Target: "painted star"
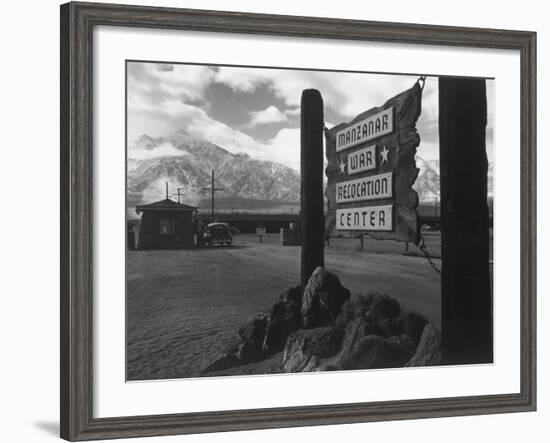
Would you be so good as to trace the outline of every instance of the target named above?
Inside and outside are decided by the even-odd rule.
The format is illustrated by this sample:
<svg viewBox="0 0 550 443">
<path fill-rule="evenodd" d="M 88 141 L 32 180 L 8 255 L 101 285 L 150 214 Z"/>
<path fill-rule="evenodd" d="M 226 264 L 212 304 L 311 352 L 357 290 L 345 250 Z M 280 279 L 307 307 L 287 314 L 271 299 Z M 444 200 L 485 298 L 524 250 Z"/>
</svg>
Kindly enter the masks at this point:
<svg viewBox="0 0 550 443">
<path fill-rule="evenodd" d="M 340 161 L 339 166 L 341 175 L 345 175 L 346 173 L 345 171 L 346 167 L 346 163 L 344 161 Z"/>
<path fill-rule="evenodd" d="M 388 162 L 389 161 L 388 157 L 390 152 L 387 148 L 385 145 L 382 151 L 380 151 L 380 154 L 382 159 L 382 163 Z"/>
</svg>

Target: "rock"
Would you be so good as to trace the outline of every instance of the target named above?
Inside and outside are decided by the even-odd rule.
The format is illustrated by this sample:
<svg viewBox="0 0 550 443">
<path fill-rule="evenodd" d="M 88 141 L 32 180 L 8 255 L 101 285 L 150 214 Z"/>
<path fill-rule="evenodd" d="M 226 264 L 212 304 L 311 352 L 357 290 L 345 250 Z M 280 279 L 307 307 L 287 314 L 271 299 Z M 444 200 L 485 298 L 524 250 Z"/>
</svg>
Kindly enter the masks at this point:
<svg viewBox="0 0 550 443">
<path fill-rule="evenodd" d="M 249 341 L 245 341 L 239 345 L 236 355 L 241 363 L 250 363 L 260 361 L 265 357 L 265 353 L 260 346 L 260 348 L 256 347 L 253 343 Z"/>
<path fill-rule="evenodd" d="M 318 327 L 332 325 L 340 312 L 342 306 L 350 296 L 350 291 L 346 288 L 342 286 L 337 276 L 327 271 L 320 267 L 316 267 L 305 288 L 302 300 L 301 309 L 302 325 L 307 329 Z"/>
<path fill-rule="evenodd" d="M 243 341 L 249 341 L 261 343 L 265 334 L 265 329 L 269 318 L 265 315 L 260 316 L 249 319 L 246 325 L 240 328 L 238 332 Z"/>
<path fill-rule="evenodd" d="M 377 320 L 373 322 L 376 331 L 375 333 L 384 337 L 399 336 L 403 334 L 404 330 L 404 321 L 400 316 L 399 318 L 386 318 Z"/>
<path fill-rule="evenodd" d="M 330 364 L 339 369 L 372 369 L 402 367 L 406 364 L 414 353 L 415 349 L 411 339 L 406 336 L 401 337 L 393 336 L 389 338 L 385 338 L 377 335 L 368 335 L 359 339 L 352 348 L 343 352 Z"/>
<path fill-rule="evenodd" d="M 239 346 L 242 342 L 242 339 L 238 333 L 238 329 L 234 334 L 225 335 L 221 341 L 221 354 L 236 354 Z"/>
<path fill-rule="evenodd" d="M 397 319 L 401 312 L 400 306 L 398 302 L 386 294 L 372 293 L 367 296 L 366 305 L 367 303 L 368 308 L 364 315 L 368 319 L 375 321 L 383 319 Z"/>
<path fill-rule="evenodd" d="M 378 332 L 373 324 L 363 317 L 357 317 L 350 322 L 347 327 L 345 333 L 343 340 L 342 347 L 342 354 L 349 354 L 352 350 L 362 338 L 368 335 L 377 335 L 377 331 Z"/>
<path fill-rule="evenodd" d="M 403 319 L 400 319 L 401 313 L 401 308 L 397 301 L 385 294 L 377 293 L 370 293 L 367 295 L 354 295 L 347 300 L 343 305 L 336 321 L 336 325 L 344 328 L 354 319 L 360 317 L 364 317 L 374 324 L 377 323 L 379 327 L 383 329 L 385 336 L 396 335 L 401 335 L 403 324 Z"/>
<path fill-rule="evenodd" d="M 364 295 L 354 295 L 344 304 L 336 321 L 336 325 L 342 328 L 346 328 L 356 320 L 354 319 L 363 318 L 367 320 L 371 334 L 385 336 L 383 337 L 398 336 L 404 333 L 405 316 L 402 312 L 398 302 L 385 294 L 372 293 L 366 296 Z"/>
<path fill-rule="evenodd" d="M 419 344 L 422 334 L 428 322 L 425 317 L 417 313 L 412 312 L 405 314 L 404 325 L 404 333 L 408 335 L 416 346 Z"/>
<path fill-rule="evenodd" d="M 297 350 L 289 354 L 283 364 L 282 368 L 283 372 L 287 373 L 306 372 L 311 372 L 316 371 L 319 365 L 319 360 L 317 357 L 304 353 L 302 350 L 298 349 Z"/>
<path fill-rule="evenodd" d="M 238 350 L 240 343 L 240 342 L 236 343 L 232 343 L 228 345 L 223 349 L 224 353 L 231 354 L 236 354 Z"/>
<path fill-rule="evenodd" d="M 329 327 L 327 328 L 319 328 L 312 330 L 304 330 L 304 338 L 302 346 L 305 352 L 321 359 L 331 357 L 339 352 L 344 333 L 341 329 L 333 327 Z"/>
<path fill-rule="evenodd" d="M 319 365 L 319 359 L 313 355 L 305 353 L 302 349 L 297 348 L 297 349 L 291 351 L 283 356 L 283 363 L 281 367 L 284 372 L 311 372 L 316 370 Z"/>
<path fill-rule="evenodd" d="M 441 337 L 438 330 L 429 322 L 424 328 L 418 345 L 415 354 L 406 365 L 408 367 L 412 367 L 436 365 L 440 364 L 442 356 Z"/>
<path fill-rule="evenodd" d="M 325 359 L 335 355 L 339 352 L 344 332 L 341 329 L 333 327 L 324 327 L 313 329 L 296 331 L 289 336 L 284 349 L 282 361 L 282 368 L 284 372 L 303 372 L 317 370 L 321 359 Z"/>
<path fill-rule="evenodd" d="M 218 371 L 224 370 L 236 366 L 240 364 L 239 358 L 234 354 L 224 353 L 213 362 L 204 369 L 201 374 L 205 374 Z"/>
<path fill-rule="evenodd" d="M 240 361 L 244 363 L 257 361 L 262 359 L 265 355 L 263 348 L 263 344 L 265 339 L 268 317 L 266 316 L 261 316 L 249 320 L 247 324 L 238 331 L 242 341 L 238 348 L 237 355 Z"/>
<path fill-rule="evenodd" d="M 345 328 L 353 319 L 364 316 L 370 305 L 368 301 L 368 296 L 355 294 L 348 298 L 342 307 L 335 324 L 339 327 Z"/>
<path fill-rule="evenodd" d="M 289 335 L 300 327 L 300 305 L 291 301 L 282 301 L 275 304 L 272 308 L 266 328 L 265 337 L 262 344 L 263 351 L 271 353 L 278 352 L 282 350 Z"/>
<path fill-rule="evenodd" d="M 279 298 L 280 301 L 286 301 L 293 302 L 301 306 L 302 302 L 302 289 L 301 285 L 299 285 L 290 288 L 282 293 Z"/>
</svg>

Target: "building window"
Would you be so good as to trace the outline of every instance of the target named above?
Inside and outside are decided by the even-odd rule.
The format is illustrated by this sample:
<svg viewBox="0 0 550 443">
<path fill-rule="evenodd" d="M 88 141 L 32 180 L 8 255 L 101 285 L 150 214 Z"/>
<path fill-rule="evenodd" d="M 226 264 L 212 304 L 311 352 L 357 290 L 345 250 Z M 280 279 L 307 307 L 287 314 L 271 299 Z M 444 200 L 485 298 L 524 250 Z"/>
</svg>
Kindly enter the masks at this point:
<svg viewBox="0 0 550 443">
<path fill-rule="evenodd" d="M 175 219 L 173 218 L 161 218 L 160 221 L 160 234 L 169 235 L 174 234 L 175 232 Z"/>
</svg>

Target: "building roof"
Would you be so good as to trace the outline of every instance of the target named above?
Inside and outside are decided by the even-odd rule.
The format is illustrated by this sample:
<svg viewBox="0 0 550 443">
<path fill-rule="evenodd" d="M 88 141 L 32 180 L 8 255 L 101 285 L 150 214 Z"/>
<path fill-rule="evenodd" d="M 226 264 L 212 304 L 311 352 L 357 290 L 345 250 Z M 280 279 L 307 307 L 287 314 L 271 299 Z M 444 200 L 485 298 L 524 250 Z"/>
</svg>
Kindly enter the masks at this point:
<svg viewBox="0 0 550 443">
<path fill-rule="evenodd" d="M 142 205 L 136 206 L 136 212 L 139 213 L 145 211 L 175 211 L 179 212 L 192 211 L 196 211 L 198 207 L 195 207 L 175 202 L 169 199 L 166 199 L 146 205 Z"/>
</svg>

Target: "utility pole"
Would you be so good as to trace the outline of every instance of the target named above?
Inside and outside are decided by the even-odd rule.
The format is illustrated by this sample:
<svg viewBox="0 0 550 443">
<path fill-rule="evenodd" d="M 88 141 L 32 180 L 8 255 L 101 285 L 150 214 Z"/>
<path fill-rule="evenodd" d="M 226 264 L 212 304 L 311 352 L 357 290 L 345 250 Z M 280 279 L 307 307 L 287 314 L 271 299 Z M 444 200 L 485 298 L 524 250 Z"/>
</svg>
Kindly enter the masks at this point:
<svg viewBox="0 0 550 443">
<path fill-rule="evenodd" d="M 178 201 L 177 199 L 178 204 L 182 204 L 181 203 L 180 197 L 183 196 L 183 192 L 180 192 L 184 189 L 180 187 L 178 187 L 177 190 L 177 197 Z"/>
<path fill-rule="evenodd" d="M 215 177 L 214 169 L 212 169 L 211 172 L 211 184 L 210 188 L 202 188 L 203 191 L 211 191 L 211 218 L 213 222 L 214 220 L 214 208 L 215 192 L 218 191 L 224 191 L 224 189 L 222 188 L 216 188 L 215 185 L 215 181 L 214 177 Z"/>
<path fill-rule="evenodd" d="M 169 195 L 168 182 L 165 182 L 166 190 L 166 197 L 167 201 L 169 199 Z"/>
</svg>

